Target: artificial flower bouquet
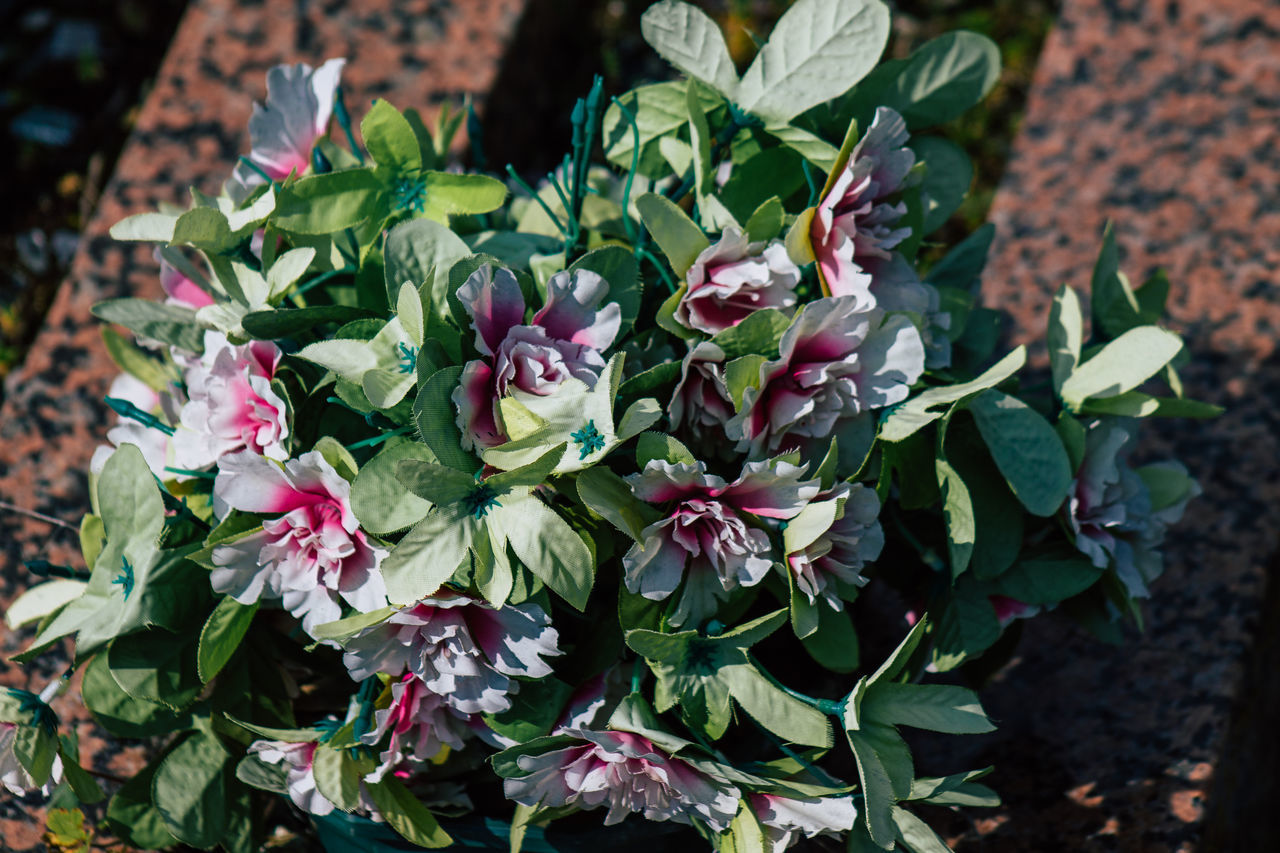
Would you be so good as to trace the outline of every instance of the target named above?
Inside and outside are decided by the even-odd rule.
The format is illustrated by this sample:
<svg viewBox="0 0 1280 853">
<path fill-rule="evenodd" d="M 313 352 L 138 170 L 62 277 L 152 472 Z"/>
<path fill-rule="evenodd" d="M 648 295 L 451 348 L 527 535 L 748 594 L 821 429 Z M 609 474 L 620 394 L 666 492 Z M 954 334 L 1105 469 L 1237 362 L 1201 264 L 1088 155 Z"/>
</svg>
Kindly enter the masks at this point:
<svg viewBox="0 0 1280 853">
<path fill-rule="evenodd" d="M 1169 286 L 1160 275 L 1132 288 L 1108 233 L 1093 276 L 1089 334 L 1076 290 L 1063 286 L 1048 318 L 1048 371 L 1026 372 L 1024 348 L 996 357 L 1002 315 L 978 299 L 990 226 L 949 248 L 928 241 L 966 195 L 972 169 L 958 146 L 926 132 L 980 101 L 999 76 L 999 51 L 985 37 L 958 31 L 881 65 L 890 16 L 879 0 L 798 0 L 740 76 L 714 23 L 690 4 L 663 0 L 643 16 L 645 39 L 683 75 L 606 99 L 598 82 L 573 112 L 572 152 L 541 182 L 460 169 L 451 158 L 466 111 L 445 111 L 434 124 L 377 100 L 353 129 L 340 93 L 341 60 L 273 69 L 249 125 L 253 145 L 217 198 L 192 190 L 192 207 L 131 216 L 112 229 L 116 238 L 157 243 L 166 300 L 116 299 L 97 306 L 108 349 L 124 371 L 107 401 L 120 417 L 91 466 L 92 511 L 79 527 L 86 568 L 56 567 L 8 610 L 10 624 L 36 626 L 26 662 L 72 638 L 83 701 L 108 733 L 150 743 L 149 763 L 98 808 L 99 825 L 135 847 L 257 850 L 269 821 L 307 813 L 331 850 L 417 845 L 563 851 L 629 843 L 752 853 L 789 848 L 946 850 L 926 821 L 929 807 L 995 806 L 981 769 L 942 767 L 909 749 L 901 728 L 977 734 L 994 728 L 970 687 L 1008 653 L 1020 620 L 1050 609 L 1114 637 L 1161 570 L 1159 543 L 1197 487 L 1178 463 L 1130 464 L 1140 417 L 1214 414 L 1181 394 L 1182 342 L 1157 324 Z M 106 797 L 46 703 L 57 679 L 40 696 L 14 689 L 0 695 L 2 781 L 15 794 L 41 787 L 68 811 Z M 468 122 L 477 165 L 479 124 Z"/>
</svg>

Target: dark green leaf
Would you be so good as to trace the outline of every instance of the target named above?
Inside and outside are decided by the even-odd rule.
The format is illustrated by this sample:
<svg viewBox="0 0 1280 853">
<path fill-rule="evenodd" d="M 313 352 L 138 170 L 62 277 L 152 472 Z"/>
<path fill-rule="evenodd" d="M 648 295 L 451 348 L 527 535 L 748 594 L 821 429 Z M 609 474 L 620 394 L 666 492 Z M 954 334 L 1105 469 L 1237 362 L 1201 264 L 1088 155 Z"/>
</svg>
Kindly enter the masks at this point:
<svg viewBox="0 0 1280 853">
<path fill-rule="evenodd" d="M 258 311 L 246 314 L 240 323 L 247 334 L 255 338 L 263 340 L 273 340 L 294 336 L 308 332 L 315 333 L 318 326 L 327 323 L 343 324 L 375 315 L 367 309 L 345 305 L 324 305 L 304 308 Z"/>
<path fill-rule="evenodd" d="M 141 299 L 123 298 L 103 301 L 93 306 L 92 313 L 103 320 L 121 325 L 142 337 L 158 340 L 188 352 L 198 353 L 203 350 L 203 331 L 196 321 L 195 312 L 187 308 Z"/>
<path fill-rule="evenodd" d="M 197 730 L 176 746 L 160 763 L 151 784 L 152 799 L 170 833 L 184 843 L 203 849 L 213 848 L 226 832 L 227 811 L 225 769 L 230 756 L 214 735 Z"/>
<path fill-rule="evenodd" d="M 1065 450 L 1053 427 L 1040 414 L 1015 397 L 993 390 L 988 390 L 974 398 L 968 406 L 995 462 L 1015 495 L 1031 514 L 1047 517 L 1056 512 L 1066 498 L 1074 474 Z"/>
<path fill-rule="evenodd" d="M 421 847 L 435 849 L 453 845 L 453 839 L 440 826 L 431 811 L 400 782 L 389 774 L 379 783 L 367 786 L 368 792 L 380 812 L 390 826 L 405 839 Z"/>
<path fill-rule="evenodd" d="M 197 669 L 200 680 L 206 684 L 225 666 L 238 648 L 258 609 L 258 604 L 243 605 L 228 595 L 221 601 L 210 615 L 200 634 L 197 658 Z"/>
</svg>

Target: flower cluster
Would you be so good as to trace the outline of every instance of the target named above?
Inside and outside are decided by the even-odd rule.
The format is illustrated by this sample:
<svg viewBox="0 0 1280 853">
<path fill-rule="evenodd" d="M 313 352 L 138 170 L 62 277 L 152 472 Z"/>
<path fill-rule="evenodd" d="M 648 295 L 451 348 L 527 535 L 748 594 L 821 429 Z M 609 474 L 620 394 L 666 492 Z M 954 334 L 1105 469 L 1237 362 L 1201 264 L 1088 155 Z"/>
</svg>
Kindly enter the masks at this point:
<svg viewBox="0 0 1280 853">
<path fill-rule="evenodd" d="M 1097 300 L 1091 340 L 1071 288 L 1055 297 L 1051 380 L 1021 385 L 1024 349 L 1000 357 L 977 292 L 985 242 L 971 239 L 929 264 L 920 245 L 960 202 L 941 137 L 921 138 L 941 107 L 898 76 L 918 67 L 955 70 L 954 93 L 997 75 L 980 37 L 928 43 L 924 60 L 884 65 L 872 89 L 852 89 L 869 69 L 802 55 L 805 75 L 687 62 L 720 49 L 691 6 L 664 0 L 644 17 L 655 49 L 695 78 L 650 85 L 607 101 L 599 81 L 573 112 L 573 152 L 540 188 L 465 169 L 449 158 L 462 115 L 446 111 L 433 127 L 380 99 L 367 110 L 357 142 L 338 84 L 343 60 L 273 69 L 250 123 L 251 146 L 217 199 L 200 195 L 191 211 L 131 216 L 113 234 L 159 245 L 161 301 L 112 299 L 94 310 L 134 336 L 107 335 L 123 371 L 107 400 L 119 417 L 93 461 L 92 508 L 80 530 L 85 562 L 18 599 L 11 614 L 38 628 L 26 659 L 74 635 L 85 704 L 117 736 L 166 738 L 141 776 L 119 790 L 105 813 L 123 843 L 256 850 L 268 791 L 331 827 L 341 814 L 377 821 L 419 845 L 443 847 L 487 817 L 511 822 L 513 844 L 570 815 L 671 847 L 778 853 L 827 835 L 858 849 L 932 844 L 914 804 L 997 803 L 976 772 L 918 779 L 899 727 L 974 733 L 992 728 L 975 694 L 930 676 L 1010 649 L 997 640 L 1019 620 L 1052 611 L 1105 631 L 1135 612 L 1160 572 L 1160 543 L 1198 487 L 1177 462 L 1130 467 L 1141 416 L 1215 411 L 1180 395 L 1177 336 L 1151 323 L 1156 288 L 1137 294 L 1115 269 L 1094 275 L 1125 297 Z M 43 700 L 12 690 L 0 695 L 0 781 L 15 794 L 64 784 L 86 803 L 99 794 Z M 798 0 L 779 26 L 798 32 L 830 0 Z M 888 34 L 886 6 L 866 0 L 867 33 Z M 886 659 L 860 659 L 858 648 L 897 648 Z M 1159 379 L 1172 379 L 1176 399 L 1156 396 Z"/>
</svg>

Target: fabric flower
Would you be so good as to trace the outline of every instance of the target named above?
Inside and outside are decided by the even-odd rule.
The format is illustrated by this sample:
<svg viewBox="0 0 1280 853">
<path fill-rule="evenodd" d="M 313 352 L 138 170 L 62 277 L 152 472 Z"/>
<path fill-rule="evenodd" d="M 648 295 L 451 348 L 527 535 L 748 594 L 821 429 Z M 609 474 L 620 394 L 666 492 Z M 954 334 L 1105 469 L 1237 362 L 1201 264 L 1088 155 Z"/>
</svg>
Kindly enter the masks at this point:
<svg viewBox="0 0 1280 853">
<path fill-rule="evenodd" d="M 551 627 L 550 617 L 534 603 L 494 608 L 484 601 L 444 591 L 396 613 L 383 622 L 369 628 L 347 642 L 344 661 L 353 679 L 361 682 L 379 671 L 397 676 L 407 670 L 421 680 L 429 691 L 441 696 L 448 707 L 464 714 L 498 713 L 511 707 L 510 696 L 520 688 L 515 676 L 542 678 L 552 674 L 552 668 L 543 658 L 559 655 L 557 631 Z"/>
<path fill-rule="evenodd" d="M 163 430 L 148 426 L 131 419 L 121 417 L 106 433 L 109 444 L 96 448 L 90 463 L 90 472 L 99 473 L 114 450 L 124 444 L 132 444 L 138 447 L 152 472 L 162 480 L 175 478 L 175 474 L 166 469 L 176 465 L 171 437 Z M 161 394 L 130 374 L 121 373 L 113 381 L 106 396 L 127 401 L 147 413 L 154 414 L 162 421 L 171 425 L 179 423 L 181 407 L 186 397 L 175 384 Z"/>
<path fill-rule="evenodd" d="M 768 794 L 752 793 L 747 796 L 751 807 L 764 829 L 770 853 L 781 853 L 796 844 L 802 838 L 813 838 L 820 835 L 840 837 L 854 826 L 858 812 L 851 796 L 791 798 Z"/>
<path fill-rule="evenodd" d="M 1076 534 L 1076 546 L 1100 569 L 1112 564 L 1132 597 L 1149 596 L 1148 585 L 1162 573 L 1163 559 L 1159 550 L 1169 526 L 1180 519 L 1189 500 L 1200 493 L 1200 487 L 1187 475 L 1186 468 L 1175 462 L 1160 463 L 1136 470 L 1130 467 L 1127 460 L 1136 439 L 1133 422 L 1125 419 L 1101 418 L 1088 427 L 1083 461 L 1070 493 L 1067 510 L 1070 523 Z M 1147 478 L 1177 485 L 1177 491 L 1158 506 L 1154 504 Z"/>
<path fill-rule="evenodd" d="M 671 463 L 661 460 L 650 460 L 643 471 L 627 478 L 634 494 L 643 501 L 666 506 L 664 517 L 644 529 L 642 541 L 632 546 L 623 559 L 627 589 L 653 600 L 666 599 L 685 581 L 683 596 L 670 620 L 676 626 L 713 616 L 718 602 L 729 590 L 761 583 L 774 563 L 768 533 L 747 523 L 744 514 L 786 520 L 796 515 L 819 490 L 816 481 L 802 481 L 803 469 L 785 462 L 748 462 L 740 477 L 730 485 L 718 476 L 707 474 L 705 463 Z"/>
<path fill-rule="evenodd" d="M 737 450 L 759 456 L 798 446 L 805 439 L 830 437 L 840 421 L 902 401 L 924 369 L 925 352 L 918 330 L 904 317 L 863 308 L 858 296 L 843 296 L 816 300 L 806 305 L 781 338 L 779 358 L 761 365 L 758 386 L 746 388 L 741 409 L 726 425 L 726 433 L 737 442 Z"/>
<path fill-rule="evenodd" d="M 916 157 L 906 145 L 908 136 L 905 122 L 897 112 L 887 107 L 879 107 L 866 133 L 853 149 L 845 167 L 837 177 L 828 194 L 819 202 L 810 227 L 810 237 L 818 269 L 832 296 L 854 295 L 866 303 L 873 278 L 867 267 L 868 260 L 889 259 L 891 249 L 910 236 L 910 229 L 893 227 L 906 212 L 905 203 L 891 204 L 884 199 L 902 189 Z"/>
<path fill-rule="evenodd" d="M 362 742 L 375 746 L 389 733 L 390 739 L 387 749 L 383 751 L 378 769 L 371 776 L 370 781 L 379 781 L 385 773 L 401 764 L 405 759 L 418 764 L 430 761 L 446 747 L 462 749 L 467 731 L 468 717 L 450 708 L 441 695 L 432 691 L 412 673 L 407 673 L 391 686 L 392 699 L 389 708 L 375 710 L 375 729 L 362 737 Z"/>
<path fill-rule="evenodd" d="M 334 105 L 336 92 L 345 59 L 330 59 L 317 70 L 305 64 L 275 66 L 268 72 L 266 105 L 255 103 L 249 125 L 252 148 L 248 158 L 273 180 L 281 181 L 293 172 L 304 174 L 310 167 L 312 149 L 317 139 L 326 133 Z M 265 182 L 263 177 L 244 163 L 238 163 L 227 188 L 236 204 L 248 196 L 252 188 Z"/>
<path fill-rule="evenodd" d="M 697 447 L 724 456 L 730 453 L 723 426 L 734 416 L 734 408 L 724 376 L 725 354 L 719 346 L 709 341 L 703 341 L 691 348 L 682 361 L 680 379 L 674 389 L 668 410 L 671 427 L 688 436 Z"/>
<path fill-rule="evenodd" d="M 172 437 L 177 467 L 192 470 L 206 469 L 225 455 L 246 449 L 279 461 L 289 458 L 285 442 L 289 435 L 286 404 L 270 386 L 282 354 L 276 345 L 267 341 L 255 341 L 239 346 L 230 344 L 222 334 L 210 331 L 205 333 L 205 353 L 190 362 L 183 375 L 190 400 L 183 406 L 179 417 L 180 427 Z"/>
<path fill-rule="evenodd" d="M 940 292 L 934 286 L 920 279 L 914 267 L 896 251 L 888 260 L 868 260 L 865 267 L 872 276 L 871 293 L 879 308 L 887 312 L 908 312 L 918 319 L 917 324 L 926 350 L 926 366 L 930 368 L 945 368 L 951 364 L 951 340 L 947 333 L 951 326 L 951 314 L 942 308 Z"/>
<path fill-rule="evenodd" d="M 788 308 L 796 303 L 795 288 L 800 280 L 800 270 L 790 259 L 781 241 L 750 243 L 740 229 L 729 226 L 716 243 L 701 252 L 686 273 L 687 290 L 675 310 L 675 320 L 686 327 L 712 335 L 736 325 L 755 311 L 768 308 Z"/>
<path fill-rule="evenodd" d="M 257 755 L 264 763 L 272 765 L 284 764 L 287 768 L 286 781 L 287 791 L 291 801 L 305 812 L 319 816 L 329 815 L 336 806 L 318 791 L 313 771 L 313 758 L 318 745 L 314 742 L 294 743 L 275 741 L 257 740 L 248 747 L 248 753 Z"/>
<path fill-rule="evenodd" d="M 213 296 L 177 269 L 161 258 L 157 249 L 156 255 L 160 265 L 160 282 L 166 297 L 165 303 L 195 310 L 215 303 Z"/>
<path fill-rule="evenodd" d="M 463 369 L 459 386 L 453 393 L 464 449 L 493 447 L 506 442 L 497 413 L 497 402 L 512 388 L 543 397 L 550 394 L 569 377 L 577 378 L 592 388 L 606 363 L 601 353 L 612 345 L 620 327 L 621 307 L 615 302 L 603 303 L 610 287 L 601 276 L 588 270 L 562 271 L 548 279 L 546 302 L 527 326 L 523 323 L 525 304 L 518 281 L 509 270 L 484 265 L 474 272 L 457 291 L 458 298 L 472 320 L 476 348 L 485 358 L 468 362 Z"/>
<path fill-rule="evenodd" d="M 1002 595 L 992 595 L 988 598 L 995 612 L 1001 628 L 1006 627 L 1016 620 L 1030 618 L 1040 612 L 1042 608 L 1037 605 L 1031 605 L 1013 598 Z"/>
<path fill-rule="evenodd" d="M 49 796 L 57 785 L 61 783 L 63 774 L 63 767 L 61 755 L 54 755 L 50 776 L 43 784 L 37 784 L 15 754 L 15 746 L 18 734 L 18 725 L 10 722 L 0 722 L 0 784 L 14 796 L 22 796 L 37 789 L 43 796 Z"/>
<path fill-rule="evenodd" d="M 813 605 L 820 596 L 835 610 L 843 610 L 843 603 L 836 582 L 863 587 L 868 581 L 861 574 L 862 567 L 878 557 L 884 545 L 884 532 L 878 520 L 880 503 L 875 491 L 861 484 L 841 483 L 827 495 L 820 495 L 816 501 L 834 501 L 836 515 L 829 528 L 813 541 L 787 557 L 787 564 L 795 578 L 796 587 Z"/>
<path fill-rule="evenodd" d="M 606 826 L 616 825 L 632 813 L 642 813 L 647 820 L 691 824 L 696 818 L 717 832 L 727 829 L 738 809 L 739 790 L 728 782 L 711 777 L 678 758 L 671 756 L 641 735 L 620 731 L 571 730 L 569 734 L 579 742 L 537 755 L 529 754 L 518 757 L 518 767 L 528 775 L 504 780 L 505 797 L 525 806 L 557 807 L 573 805 L 585 810 L 607 805 Z"/>
<path fill-rule="evenodd" d="M 387 605 L 384 582 L 377 566 L 387 551 L 369 542 L 352 512 L 349 499 L 350 486 L 318 452 L 312 450 L 282 467 L 247 450 L 219 459 L 219 471 L 214 483 L 215 509 L 221 516 L 226 508 L 279 516 L 263 522 L 262 530 L 213 549 L 211 581 L 216 592 L 232 595 L 239 603 L 250 604 L 264 597 L 281 599 L 285 609 L 302 620 L 304 630 L 311 632 L 315 626 L 342 618 L 341 600 L 363 613 Z"/>
</svg>

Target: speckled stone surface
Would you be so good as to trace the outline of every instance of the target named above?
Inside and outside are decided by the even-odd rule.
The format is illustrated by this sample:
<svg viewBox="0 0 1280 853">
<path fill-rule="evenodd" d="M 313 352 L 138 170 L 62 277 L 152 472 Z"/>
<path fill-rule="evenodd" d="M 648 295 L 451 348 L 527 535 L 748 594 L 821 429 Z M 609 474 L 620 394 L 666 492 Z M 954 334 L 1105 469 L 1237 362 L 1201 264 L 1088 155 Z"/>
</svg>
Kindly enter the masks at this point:
<svg viewBox="0 0 1280 853">
<path fill-rule="evenodd" d="M 347 56 L 344 84 L 351 105 L 382 96 L 402 107 L 417 106 L 429 115 L 434 105 L 489 91 L 520 22 L 526 0 L 361 0 L 357 3 L 276 0 L 193 0 L 156 79 L 66 281 L 28 358 L 8 379 L 0 421 L 0 499 L 77 524 L 88 505 L 86 471 L 93 448 L 103 441 L 108 415 L 102 399 L 116 371 L 101 345 L 99 325 L 90 318 L 90 306 L 103 299 L 127 295 L 157 296 L 160 288 L 149 250 L 117 244 L 106 235 L 111 224 L 132 213 L 155 209 L 160 202 L 184 203 L 188 184 L 216 193 L 238 154 L 248 151 L 247 124 L 253 100 L 264 98 L 266 69 L 278 63 L 304 61 L 316 66 L 328 57 Z M 38 558 L 81 566 L 75 534 L 23 515 L 0 511 L 0 608 L 27 582 L 21 561 Z M 99 771 L 122 772 L 139 767 L 140 751 L 108 744 L 82 711 L 65 697 L 54 706 L 66 720 L 75 719 L 83 748 Z M 0 850 L 40 850 L 41 815 L 32 798 L 19 802 L 6 795 L 0 798 Z M 66 665 L 52 654 L 40 665 L 0 669 L 0 683 L 39 688 Z M 7 656 L 17 651 L 30 635 L 15 636 L 0 625 L 0 652 Z"/>
<path fill-rule="evenodd" d="M 1152 459 L 1172 453 L 1186 461 L 1206 490 L 1166 545 L 1167 569 L 1147 609 L 1148 631 L 1120 648 L 1105 646 L 1053 618 L 1032 621 L 1023 639 L 1021 657 L 983 697 L 1001 731 L 969 742 L 970 766 L 998 765 L 990 781 L 1006 798 L 1006 807 L 984 815 L 955 844 L 958 851 L 1126 851 L 1134 853 L 1280 849 L 1280 840 L 1255 823 L 1235 826 L 1213 843 L 1199 844 L 1210 799 L 1244 654 L 1261 620 L 1263 586 L 1280 531 L 1280 198 L 1280 4 L 1266 0 L 1064 0 L 1061 19 L 1046 42 L 1018 142 L 991 213 L 1000 232 L 984 282 L 987 302 L 1014 312 L 1013 340 L 1042 339 L 1051 292 L 1063 281 L 1086 289 L 1105 220 L 1113 219 L 1124 270 L 1136 284 L 1160 266 L 1172 279 L 1171 324 L 1184 332 L 1197 364 L 1183 373 L 1188 395 L 1225 405 L 1229 412 L 1215 421 L 1162 423 L 1144 445 Z M 1274 766 L 1243 782 L 1253 796 L 1280 803 Z"/>
</svg>

